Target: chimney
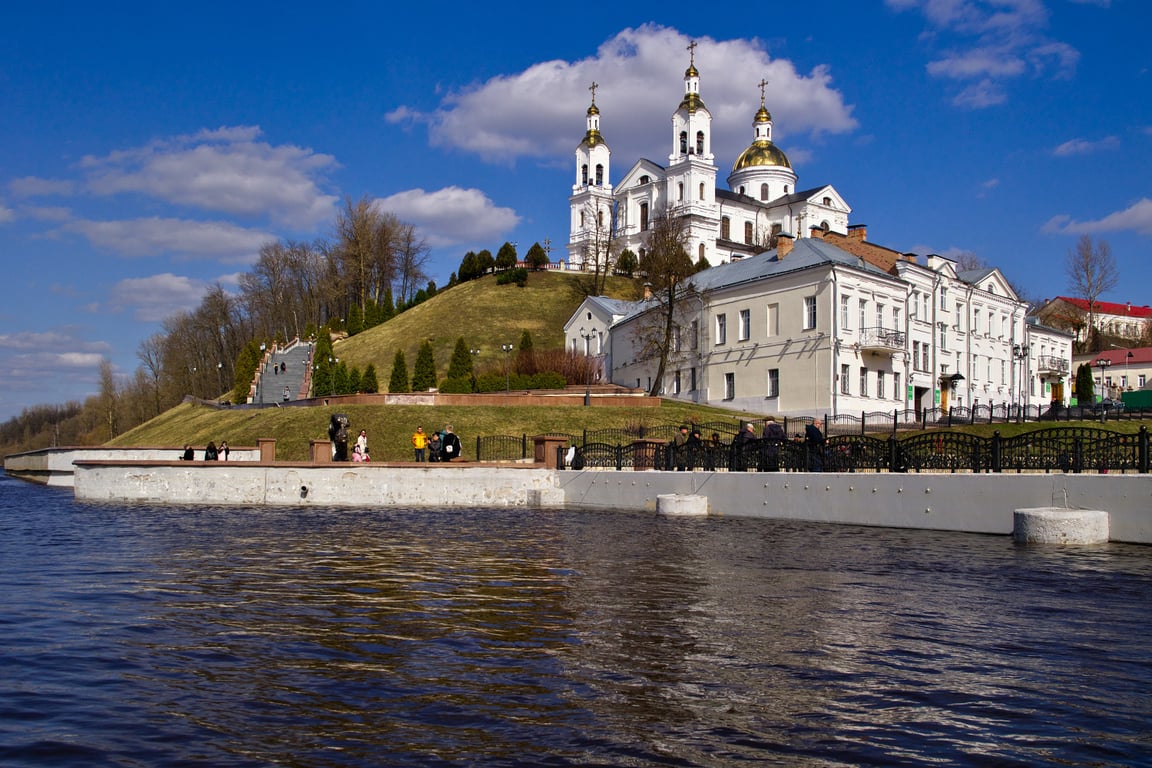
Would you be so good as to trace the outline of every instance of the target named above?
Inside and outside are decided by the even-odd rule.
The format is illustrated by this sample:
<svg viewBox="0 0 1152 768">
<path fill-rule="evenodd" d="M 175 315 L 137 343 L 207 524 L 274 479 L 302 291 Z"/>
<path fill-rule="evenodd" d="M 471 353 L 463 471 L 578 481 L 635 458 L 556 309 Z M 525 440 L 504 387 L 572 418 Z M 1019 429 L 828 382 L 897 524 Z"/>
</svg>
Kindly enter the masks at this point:
<svg viewBox="0 0 1152 768">
<path fill-rule="evenodd" d="M 812 225 L 809 229 L 811 238 L 819 239 L 823 239 L 828 231 L 817 225 Z"/>
<path fill-rule="evenodd" d="M 781 233 L 777 235 L 776 253 L 776 257 L 778 261 L 783 259 L 793 248 L 794 242 L 792 235 L 785 233 Z"/>
<path fill-rule="evenodd" d="M 940 259 L 938 255 L 929 253 L 926 257 L 926 264 L 929 269 L 933 271 L 937 270 L 939 265 Z"/>
<path fill-rule="evenodd" d="M 863 224 L 857 224 L 848 226 L 848 236 L 861 241 L 866 241 L 867 237 L 867 225 Z"/>
<path fill-rule="evenodd" d="M 918 263 L 918 255 L 912 252 L 906 252 L 903 257 L 906 262 L 914 264 Z"/>
<path fill-rule="evenodd" d="M 643 285 L 643 300 L 647 301 L 652 298 L 651 284 L 646 281 Z"/>
</svg>

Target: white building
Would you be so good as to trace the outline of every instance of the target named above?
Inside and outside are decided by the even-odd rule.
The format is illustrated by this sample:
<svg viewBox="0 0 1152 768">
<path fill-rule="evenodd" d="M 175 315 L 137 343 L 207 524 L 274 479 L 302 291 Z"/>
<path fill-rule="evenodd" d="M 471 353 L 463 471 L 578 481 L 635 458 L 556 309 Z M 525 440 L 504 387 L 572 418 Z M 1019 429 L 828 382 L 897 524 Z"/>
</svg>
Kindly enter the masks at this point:
<svg viewBox="0 0 1152 768">
<path fill-rule="evenodd" d="M 708 269 L 692 277 L 701 297 L 679 308 L 674 345 L 660 390 L 665 396 L 752 412 L 788 415 L 854 414 L 986 405 L 1043 407 L 1055 400 L 1068 403 L 1071 335 L 1024 320 L 1026 308 L 997 269 L 957 273 L 952 261 L 933 255 L 924 260 L 867 242 L 864 227 L 855 227 L 845 236 L 815 228 L 811 237 L 796 241 L 782 235 L 775 249 Z M 650 389 L 659 361 L 639 343 L 656 310 L 652 301 L 614 306 L 627 313 L 611 321 L 606 342 L 597 337 L 602 368 L 613 384 Z M 589 298 L 566 325 L 567 344 L 578 351 L 588 342 L 575 331 L 603 299 Z"/>
<path fill-rule="evenodd" d="M 846 234 L 850 208 L 830 184 L 798 191 L 796 174 L 784 152 L 772 142 L 772 118 L 765 106 L 761 82 L 761 106 L 753 119 L 753 142 L 734 162 L 725 190 L 717 187 L 718 170 L 711 144 L 711 115 L 700 96 L 700 74 L 691 62 L 684 75 L 685 95 L 672 116 L 671 149 L 666 167 L 647 159 L 638 160 L 614 187 L 611 182 L 611 152 L 600 130 L 600 115 L 594 95 L 586 117 L 586 134 L 576 150 L 576 171 L 570 199 L 569 263 L 577 268 L 610 265 L 625 247 L 642 257 L 650 221 L 669 212 L 687 221 L 688 250 L 694 261 L 704 258 L 713 265 L 757 254 L 774 245 L 774 238 L 782 233 L 805 238 L 813 227 Z"/>
</svg>

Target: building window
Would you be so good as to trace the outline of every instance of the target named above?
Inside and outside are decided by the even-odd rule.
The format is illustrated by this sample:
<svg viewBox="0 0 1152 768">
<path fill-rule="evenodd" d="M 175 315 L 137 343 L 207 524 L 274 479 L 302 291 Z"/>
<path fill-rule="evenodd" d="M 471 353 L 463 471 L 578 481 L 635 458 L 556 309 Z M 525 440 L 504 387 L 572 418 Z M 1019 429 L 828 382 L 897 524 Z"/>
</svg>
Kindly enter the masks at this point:
<svg viewBox="0 0 1152 768">
<path fill-rule="evenodd" d="M 694 367 L 690 369 L 690 391 L 697 391 L 697 369 Z"/>
<path fill-rule="evenodd" d="M 730 229 L 730 218 L 726 216 L 722 217 L 721 226 L 721 239 L 726 240 L 731 240 Z"/>
<path fill-rule="evenodd" d="M 767 390 L 767 397 L 772 398 L 777 398 L 779 395 L 779 369 L 769 369 L 768 373 Z"/>
<path fill-rule="evenodd" d="M 861 331 L 866 327 L 866 321 L 867 299 L 860 299 L 858 309 L 859 324 L 858 327 Z"/>
<path fill-rule="evenodd" d="M 963 332 L 962 324 L 964 316 L 963 305 L 959 303 L 955 303 L 955 313 L 956 319 L 955 330 L 958 332 Z"/>
<path fill-rule="evenodd" d="M 930 345 L 924 342 L 921 346 L 922 363 L 921 370 L 926 371 L 930 371 L 929 357 Z"/>
<path fill-rule="evenodd" d="M 973 316 L 972 320 L 971 329 L 974 334 L 979 332 L 980 326 L 981 314 L 980 309 L 974 307 L 973 312 Z"/>
<path fill-rule="evenodd" d="M 649 208 L 647 202 L 642 202 L 639 209 L 640 213 L 640 231 L 647 231 L 649 227 Z"/>
<path fill-rule="evenodd" d="M 892 312 L 893 324 L 893 329 L 899 330 L 901 326 L 901 311 L 899 307 L 894 307 Z"/>
<path fill-rule="evenodd" d="M 677 369 L 674 373 L 673 384 L 673 394 L 677 395 L 681 393 L 681 371 Z"/>
<path fill-rule="evenodd" d="M 699 199 L 702 201 L 706 200 L 705 186 L 702 181 L 699 185 Z"/>
<path fill-rule="evenodd" d="M 768 201 L 769 189 L 768 184 L 762 182 L 760 189 L 760 199 L 763 201 Z"/>
<path fill-rule="evenodd" d="M 596 169 L 596 186 L 603 186 L 603 164 L 597 164 Z"/>
<path fill-rule="evenodd" d="M 779 304 L 772 304 L 767 306 L 766 311 L 766 337 L 773 337 L 779 334 Z"/>
<path fill-rule="evenodd" d="M 704 150 L 705 136 L 703 131 L 698 131 L 696 135 L 696 154 L 700 155 L 704 155 Z"/>
<path fill-rule="evenodd" d="M 840 296 L 840 321 L 843 330 L 850 330 L 849 313 L 849 302 L 850 300 L 848 296 Z"/>
<path fill-rule="evenodd" d="M 734 373 L 724 373 L 724 400 L 733 400 L 735 396 Z"/>
<path fill-rule="evenodd" d="M 701 261 L 705 260 L 705 245 L 702 241 L 698 247 L 698 260 Z"/>
<path fill-rule="evenodd" d="M 682 351 L 682 334 L 680 326 L 674 326 L 672 330 L 673 331 L 672 338 L 672 345 L 673 351 L 678 352 Z"/>
<path fill-rule="evenodd" d="M 886 306 L 880 303 L 877 303 L 876 308 L 876 327 L 881 330 L 884 326 L 884 317 Z"/>
<path fill-rule="evenodd" d="M 817 305 L 815 296 L 809 296 L 804 298 L 804 307 L 803 330 L 814 330 L 817 325 Z"/>
<path fill-rule="evenodd" d="M 746 309 L 739 310 L 738 329 L 738 337 L 740 341 L 747 341 L 750 337 L 750 310 Z"/>
<path fill-rule="evenodd" d="M 726 314 L 720 314 L 716 316 L 716 345 L 726 344 Z"/>
<path fill-rule="evenodd" d="M 859 384 L 860 397 L 868 397 L 868 367 L 860 367 L 859 372 L 860 377 Z"/>
<path fill-rule="evenodd" d="M 912 361 L 914 369 L 919 370 L 920 341 L 912 341 Z"/>
<path fill-rule="evenodd" d="M 840 392 L 845 395 L 850 394 L 850 386 L 849 382 L 850 372 L 850 366 L 847 364 L 842 364 L 840 371 Z"/>
<path fill-rule="evenodd" d="M 831 198 L 827 196 L 823 198 L 823 205 L 827 206 L 831 206 L 832 203 Z"/>
<path fill-rule="evenodd" d="M 684 186 L 682 182 L 677 184 L 677 201 L 683 201 L 684 197 Z"/>
<path fill-rule="evenodd" d="M 687 132 L 681 132 L 679 136 L 680 154 L 687 154 L 688 150 L 687 145 L 688 137 Z"/>
<path fill-rule="evenodd" d="M 884 370 L 878 370 L 876 374 L 876 397 L 880 399 L 884 399 L 886 395 L 886 386 L 885 388 L 886 378 Z"/>
<path fill-rule="evenodd" d="M 947 338 L 947 329 L 945 325 L 941 323 L 940 328 L 940 347 L 941 351 L 948 351 Z"/>
<path fill-rule="evenodd" d="M 948 289 L 947 285 L 942 285 L 940 290 L 939 301 L 939 306 L 940 310 L 947 311 Z"/>
<path fill-rule="evenodd" d="M 904 397 L 901 387 L 901 374 L 897 372 L 893 374 L 893 394 L 895 399 L 902 400 Z"/>
<path fill-rule="evenodd" d="M 690 327 L 690 337 L 689 341 L 691 350 L 696 351 L 699 345 L 699 320 L 693 320 Z"/>
<path fill-rule="evenodd" d="M 752 222 L 745 222 L 744 229 L 744 242 L 747 244 L 751 244 L 753 241 L 753 226 Z"/>
<path fill-rule="evenodd" d="M 603 210 L 597 210 L 597 227 L 602 229 L 604 225 Z"/>
<path fill-rule="evenodd" d="M 589 172 L 588 165 L 584 163 L 581 167 L 581 186 L 588 186 Z"/>
</svg>

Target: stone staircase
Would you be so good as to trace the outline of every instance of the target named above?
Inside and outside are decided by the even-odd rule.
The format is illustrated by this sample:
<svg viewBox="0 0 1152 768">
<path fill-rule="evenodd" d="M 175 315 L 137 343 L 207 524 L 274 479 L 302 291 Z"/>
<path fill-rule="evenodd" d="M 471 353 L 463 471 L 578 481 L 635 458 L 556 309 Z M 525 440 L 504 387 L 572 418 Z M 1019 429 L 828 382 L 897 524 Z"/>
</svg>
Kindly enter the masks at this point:
<svg viewBox="0 0 1152 768">
<path fill-rule="evenodd" d="M 309 342 L 295 341 L 282 348 L 276 347 L 267 355 L 261 370 L 257 372 L 251 402 L 266 405 L 279 404 L 309 397 L 308 388 L 311 380 L 310 373 L 314 345 Z"/>
</svg>

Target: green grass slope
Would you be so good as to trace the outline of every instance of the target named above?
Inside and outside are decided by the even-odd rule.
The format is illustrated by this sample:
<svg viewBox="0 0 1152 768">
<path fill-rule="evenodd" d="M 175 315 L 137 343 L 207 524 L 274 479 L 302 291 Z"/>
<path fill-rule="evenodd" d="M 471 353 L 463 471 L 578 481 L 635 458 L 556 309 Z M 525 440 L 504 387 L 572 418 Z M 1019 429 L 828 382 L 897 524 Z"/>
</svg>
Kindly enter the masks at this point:
<svg viewBox="0 0 1152 768">
<path fill-rule="evenodd" d="M 413 371 L 419 346 L 426 340 L 432 343 L 438 379 L 444 379 L 457 339 L 462 337 L 469 348 L 480 348 L 481 353 L 474 362 L 477 371 L 502 368 L 505 362 L 501 344 L 518 346 L 523 331 L 528 330 L 536 350 L 563 348 L 563 326 L 585 298 L 580 286 L 585 277 L 575 273 L 553 272 L 532 272 L 524 288 L 514 285 L 497 285 L 494 275 L 460 284 L 440 292 L 427 301 L 409 309 L 383 324 L 336 343 L 333 350 L 342 361 L 363 371 L 370 362 L 375 365 L 381 390 L 386 391 L 396 349 L 403 349 L 410 376 Z M 635 299 L 641 289 L 637 281 L 624 278 L 611 278 L 605 295 L 622 299 Z"/>
</svg>

